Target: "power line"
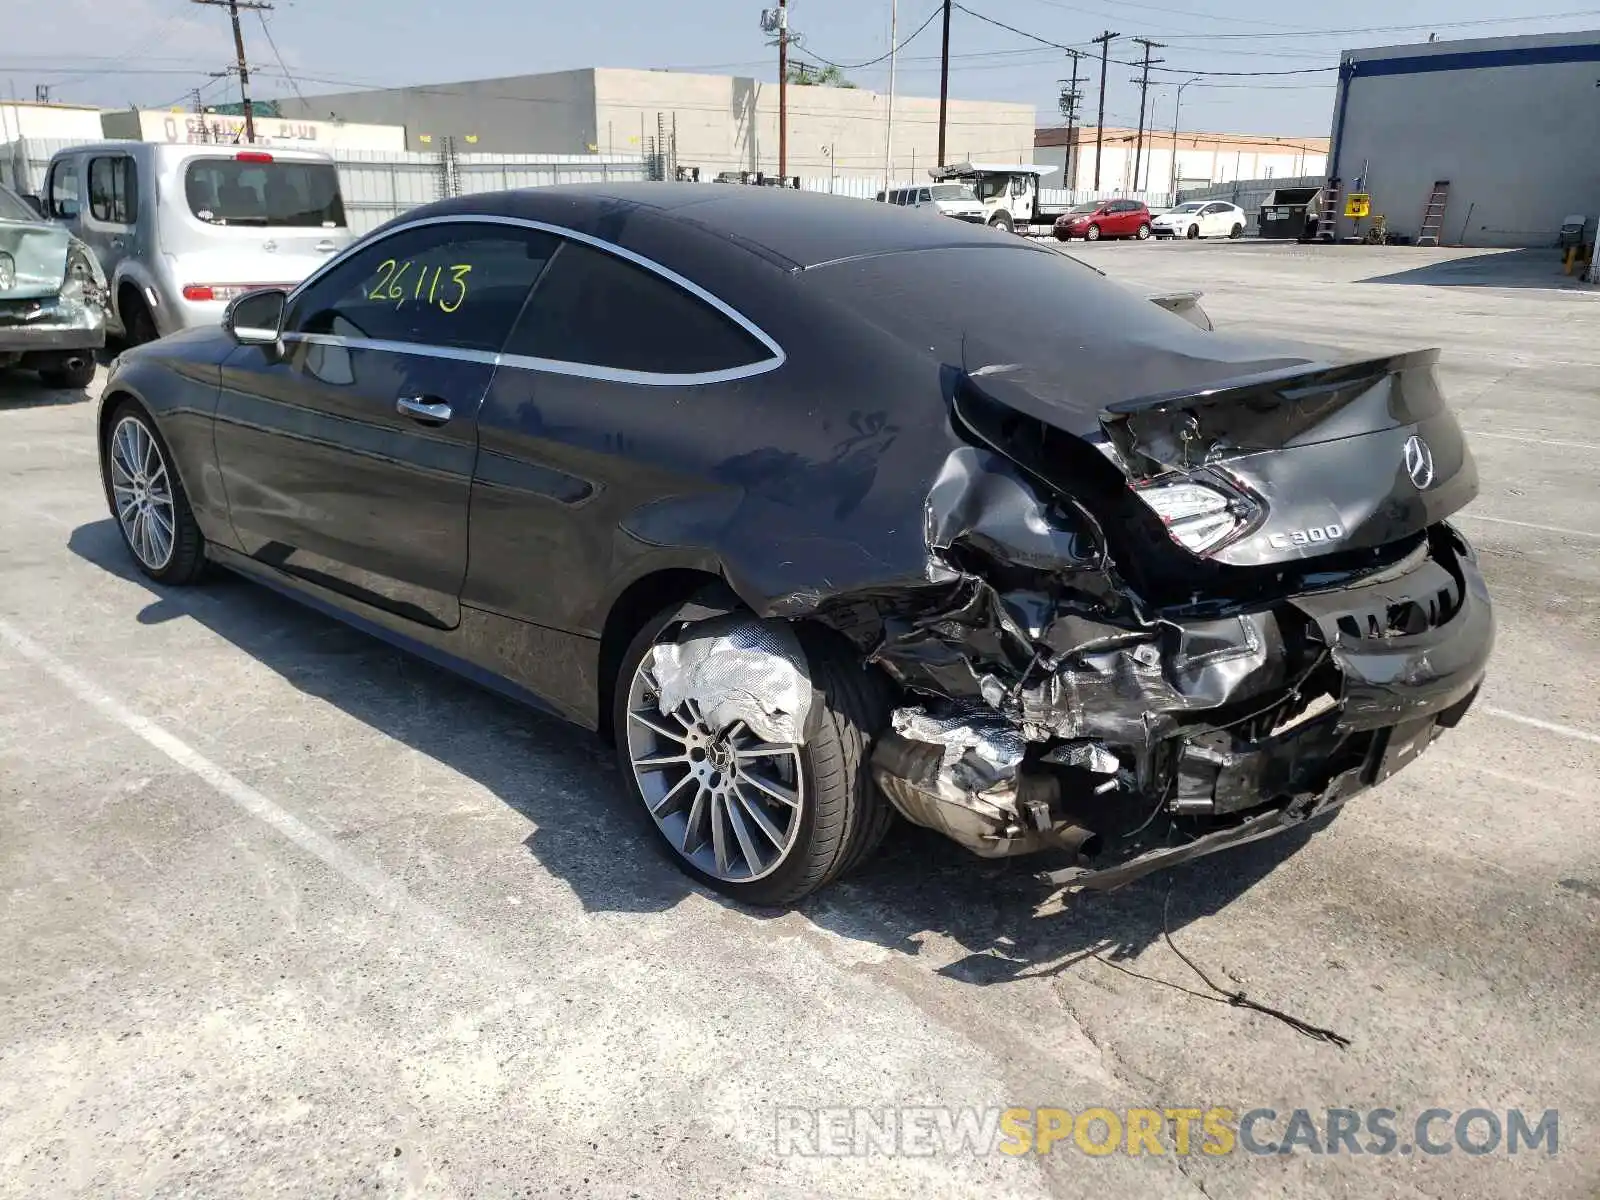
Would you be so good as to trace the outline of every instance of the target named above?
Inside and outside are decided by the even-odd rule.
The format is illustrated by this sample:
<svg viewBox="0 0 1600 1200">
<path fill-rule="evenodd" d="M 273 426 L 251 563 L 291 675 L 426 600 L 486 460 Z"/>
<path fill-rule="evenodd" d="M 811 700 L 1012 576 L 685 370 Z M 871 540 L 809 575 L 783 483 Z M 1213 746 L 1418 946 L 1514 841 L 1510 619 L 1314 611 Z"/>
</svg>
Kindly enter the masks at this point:
<svg viewBox="0 0 1600 1200">
<path fill-rule="evenodd" d="M 934 19 L 941 15 L 943 8 L 942 4 L 930 13 L 927 19 L 902 41 L 897 45 L 892 45 L 890 50 L 875 58 L 861 63 L 851 64 L 838 63 L 821 55 L 807 45 L 806 52 L 825 64 L 844 70 L 857 70 L 872 66 L 887 60 L 909 44 L 932 23 Z"/>
<path fill-rule="evenodd" d="M 264 11 L 257 9 L 257 15 L 264 33 L 275 58 L 292 88 L 297 98 L 304 106 L 305 100 L 298 83 L 285 64 L 274 39 Z"/>
<path fill-rule="evenodd" d="M 245 136 L 247 143 L 254 144 L 255 139 L 253 106 L 249 91 L 249 72 L 239 15 L 240 9 L 253 10 L 259 13 L 272 10 L 273 5 L 263 0 L 191 0 L 198 4 L 226 8 L 230 17 L 240 84 Z"/>
</svg>

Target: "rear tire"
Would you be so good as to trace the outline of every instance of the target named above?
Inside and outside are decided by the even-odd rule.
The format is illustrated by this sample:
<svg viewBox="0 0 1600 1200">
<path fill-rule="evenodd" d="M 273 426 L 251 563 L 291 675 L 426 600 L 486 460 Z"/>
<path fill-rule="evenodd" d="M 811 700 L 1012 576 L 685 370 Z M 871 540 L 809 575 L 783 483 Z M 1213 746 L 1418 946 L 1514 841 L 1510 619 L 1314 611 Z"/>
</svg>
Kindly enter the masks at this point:
<svg viewBox="0 0 1600 1200">
<path fill-rule="evenodd" d="M 676 866 L 704 885 L 743 903 L 779 907 L 793 904 L 859 865 L 881 842 L 895 815 L 870 776 L 869 755 L 872 736 L 886 724 L 889 704 L 887 685 L 825 631 L 796 628 L 807 657 L 813 692 L 804 745 L 798 746 L 798 828 L 779 862 L 758 878 L 747 880 L 724 878 L 699 867 L 650 814 L 628 736 L 633 712 L 660 723 L 659 709 L 634 707 L 636 677 L 649 651 L 677 621 L 684 606 L 674 605 L 646 623 L 625 652 L 615 684 L 612 719 L 618 763 L 626 788 L 655 832 L 661 847 Z"/>
<path fill-rule="evenodd" d="M 1230 239 L 1236 240 L 1241 238 L 1243 234 L 1243 228 L 1242 224 L 1235 223 L 1232 228 L 1229 235 Z"/>
<path fill-rule="evenodd" d="M 140 572 L 160 584 L 183 586 L 197 581 L 205 569 L 205 540 L 194 517 L 171 452 L 148 413 L 136 402 L 127 398 L 117 405 L 106 424 L 101 453 L 103 483 L 108 505 L 124 541 Z"/>
<path fill-rule="evenodd" d="M 130 347 L 141 345 L 158 339 L 160 334 L 146 302 L 136 289 L 129 287 L 119 307 L 124 329 L 124 342 Z"/>
<path fill-rule="evenodd" d="M 1136 235 L 1139 240 L 1149 240 L 1152 235 L 1152 226 L 1148 223 L 1142 223 L 1139 227 Z"/>
<path fill-rule="evenodd" d="M 1086 232 L 1086 240 L 1091 242 L 1100 240 L 1102 234 L 1099 226 L 1095 224 L 1090 224 Z"/>
</svg>

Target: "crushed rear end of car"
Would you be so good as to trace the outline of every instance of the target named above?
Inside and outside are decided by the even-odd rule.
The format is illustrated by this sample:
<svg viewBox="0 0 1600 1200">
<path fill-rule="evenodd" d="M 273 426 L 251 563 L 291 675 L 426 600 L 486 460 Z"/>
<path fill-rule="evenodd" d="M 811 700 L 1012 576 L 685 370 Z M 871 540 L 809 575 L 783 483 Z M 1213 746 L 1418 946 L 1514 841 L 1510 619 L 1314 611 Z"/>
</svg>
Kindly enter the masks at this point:
<svg viewBox="0 0 1600 1200">
<path fill-rule="evenodd" d="M 849 264 L 837 277 L 838 296 L 894 297 L 870 318 L 940 357 L 952 441 L 920 503 L 926 557 L 919 582 L 840 590 L 767 612 L 828 623 L 898 684 L 901 699 L 873 751 L 874 778 L 902 814 L 989 858 L 1053 849 L 1069 860 L 1047 877 L 1068 886 L 1115 887 L 1146 871 L 1305 823 L 1388 777 L 1464 716 L 1482 681 L 1494 636 L 1490 603 L 1469 544 L 1446 520 L 1477 495 L 1477 468 L 1438 386 L 1433 350 L 1366 358 L 1210 332 L 1208 322 L 1081 274 L 1061 275 L 1017 251 L 1008 261 L 922 255 Z M 962 270 L 975 287 L 990 268 L 1029 286 L 986 288 L 985 295 L 1092 294 L 1094 307 L 1049 308 L 1023 300 L 981 319 L 941 312 L 917 273 Z"/>
</svg>

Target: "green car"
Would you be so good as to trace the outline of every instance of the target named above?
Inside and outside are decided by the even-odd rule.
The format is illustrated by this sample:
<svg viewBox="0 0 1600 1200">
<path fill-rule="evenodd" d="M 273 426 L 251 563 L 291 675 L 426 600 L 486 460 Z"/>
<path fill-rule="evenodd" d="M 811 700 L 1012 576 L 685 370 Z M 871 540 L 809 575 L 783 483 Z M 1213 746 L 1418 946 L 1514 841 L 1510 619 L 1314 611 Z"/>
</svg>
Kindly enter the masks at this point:
<svg viewBox="0 0 1600 1200">
<path fill-rule="evenodd" d="M 46 386 L 81 390 L 94 379 L 95 352 L 105 344 L 106 282 L 91 250 L 67 231 L 42 217 L 13 192 L 0 185 L 0 367 L 15 366 L 38 371 Z"/>
</svg>

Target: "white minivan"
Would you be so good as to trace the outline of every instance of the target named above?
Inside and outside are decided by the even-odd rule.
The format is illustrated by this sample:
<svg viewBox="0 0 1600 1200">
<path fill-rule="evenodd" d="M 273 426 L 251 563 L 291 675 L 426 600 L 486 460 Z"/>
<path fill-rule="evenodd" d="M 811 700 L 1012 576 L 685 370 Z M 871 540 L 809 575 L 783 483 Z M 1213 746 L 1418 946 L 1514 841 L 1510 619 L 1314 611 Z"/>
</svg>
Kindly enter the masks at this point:
<svg viewBox="0 0 1600 1200">
<path fill-rule="evenodd" d="M 227 145 L 192 145 L 115 141 L 71 147 L 52 156 L 42 198 L 45 214 L 65 226 L 93 250 L 109 283 L 108 331 L 135 345 L 191 326 L 218 324 L 230 299 L 259 287 L 292 287 L 354 240 L 346 222 L 336 165 L 329 156 L 317 152 Z"/>
</svg>

